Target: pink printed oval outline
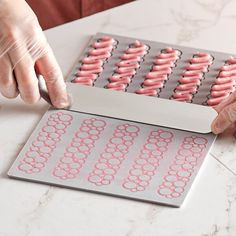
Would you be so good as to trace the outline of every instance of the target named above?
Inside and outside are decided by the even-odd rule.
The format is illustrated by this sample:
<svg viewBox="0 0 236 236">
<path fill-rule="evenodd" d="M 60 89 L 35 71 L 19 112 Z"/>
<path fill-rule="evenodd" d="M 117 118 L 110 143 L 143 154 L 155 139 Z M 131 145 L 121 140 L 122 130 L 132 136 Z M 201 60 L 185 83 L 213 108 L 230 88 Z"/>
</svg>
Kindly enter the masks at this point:
<svg viewBox="0 0 236 236">
<path fill-rule="evenodd" d="M 98 140 L 102 132 L 105 128 L 107 124 L 104 120 L 95 118 L 92 118 L 83 120 L 79 128 L 74 135 L 69 145 L 65 148 L 65 152 L 56 165 L 54 169 L 52 175 L 63 180 L 76 178 L 80 172 L 81 169 L 85 163 L 92 150 L 95 146 L 96 141 Z"/>
<path fill-rule="evenodd" d="M 31 145 L 23 158 L 17 168 L 19 170 L 28 174 L 38 173 L 41 172 L 44 167 L 51 156 L 57 145 L 60 141 L 62 135 L 66 133 L 66 130 L 73 120 L 73 116 L 69 114 L 61 112 L 57 112 L 50 115 L 44 126 L 42 127 L 34 141 L 32 141 Z"/>
</svg>

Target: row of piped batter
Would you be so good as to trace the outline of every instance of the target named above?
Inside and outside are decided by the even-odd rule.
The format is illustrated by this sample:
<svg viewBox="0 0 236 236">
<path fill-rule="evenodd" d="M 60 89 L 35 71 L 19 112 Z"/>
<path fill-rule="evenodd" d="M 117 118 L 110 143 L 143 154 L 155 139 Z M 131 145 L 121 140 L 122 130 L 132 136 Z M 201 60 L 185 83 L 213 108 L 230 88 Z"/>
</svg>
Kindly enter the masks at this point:
<svg viewBox="0 0 236 236">
<path fill-rule="evenodd" d="M 214 106 L 218 104 L 225 98 L 235 91 L 236 67 L 236 59 L 228 54 L 210 51 L 165 44 L 161 43 L 135 39 L 118 36 L 99 33 L 92 38 L 79 61 L 75 67 L 70 77 L 70 81 L 79 84 L 100 87 L 112 90 L 130 92 L 142 95 L 151 96 L 204 105 Z"/>
</svg>

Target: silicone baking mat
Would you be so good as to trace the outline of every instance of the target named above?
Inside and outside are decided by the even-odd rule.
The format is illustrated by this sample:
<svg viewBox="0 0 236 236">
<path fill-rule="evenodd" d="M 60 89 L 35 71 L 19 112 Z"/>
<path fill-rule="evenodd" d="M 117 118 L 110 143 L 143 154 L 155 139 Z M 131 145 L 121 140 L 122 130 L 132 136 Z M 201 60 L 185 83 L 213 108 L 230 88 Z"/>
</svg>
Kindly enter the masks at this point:
<svg viewBox="0 0 236 236">
<path fill-rule="evenodd" d="M 8 173 L 11 177 L 72 188 L 86 190 L 157 203 L 180 206 L 184 200 L 201 165 L 216 137 L 212 134 L 197 134 L 155 126 L 102 117 L 69 111 L 49 110 L 43 117 L 22 150 Z"/>
<path fill-rule="evenodd" d="M 54 110 L 50 109 L 43 117 L 20 153 L 9 172 L 9 176 L 16 178 L 95 192 L 174 206 L 181 206 L 201 166 L 215 139 L 214 134 L 199 134 L 134 122 L 63 110 Z M 145 95 L 211 106 L 216 105 L 235 90 L 236 68 L 236 58 L 229 54 L 179 46 L 106 34 L 99 33 L 92 37 L 68 78 L 68 82 L 88 85 L 108 89 Z"/>
<path fill-rule="evenodd" d="M 98 33 L 91 39 L 83 53 L 78 60 L 68 79 L 70 81 L 75 83 L 103 88 L 116 90 L 181 101 L 203 105 L 208 105 L 213 106 L 218 104 L 235 90 L 236 70 L 236 60 L 234 56 L 230 54 L 205 50 L 174 45 L 169 45 L 162 43 L 119 36 L 117 35 L 109 35 L 102 33 Z"/>
</svg>

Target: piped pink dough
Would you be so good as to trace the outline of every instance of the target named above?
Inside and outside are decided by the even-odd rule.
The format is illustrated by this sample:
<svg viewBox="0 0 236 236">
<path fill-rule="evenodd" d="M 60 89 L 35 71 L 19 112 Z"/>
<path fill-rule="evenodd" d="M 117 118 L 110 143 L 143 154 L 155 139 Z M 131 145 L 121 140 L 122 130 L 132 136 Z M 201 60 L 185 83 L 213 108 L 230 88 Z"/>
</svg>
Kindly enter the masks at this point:
<svg viewBox="0 0 236 236">
<path fill-rule="evenodd" d="M 155 57 L 154 64 L 151 71 L 150 72 L 146 74 L 145 79 L 142 85 L 142 88 L 136 89 L 135 93 L 144 95 L 149 96 L 157 96 L 159 91 L 163 88 L 165 83 L 168 78 L 168 76 L 172 73 L 172 69 L 175 65 L 176 61 L 180 58 L 180 51 L 177 50 L 170 47 L 163 49 L 159 55 L 157 55 L 156 59 Z"/>
<path fill-rule="evenodd" d="M 129 85 L 132 81 L 133 76 L 135 75 L 137 71 L 140 67 L 140 62 L 141 60 L 148 52 L 149 47 L 146 45 L 137 40 L 132 44 L 130 45 L 128 49 L 126 49 L 124 54 L 120 57 L 121 60 L 117 63 L 116 64 L 116 69 L 113 71 L 115 72 L 112 76 L 108 78 L 108 82 L 106 86 L 107 90 L 108 89 L 119 91 L 125 91 L 125 90 Z"/>
<path fill-rule="evenodd" d="M 208 72 L 208 67 L 212 64 L 213 58 L 210 54 L 202 52 L 198 52 L 193 55 L 193 57 L 189 61 L 190 64 L 185 67 L 185 71 L 182 74 L 182 78 L 178 80 L 179 84 L 177 85 L 171 98 L 178 101 L 187 102 L 192 102 L 193 96 L 197 91 L 200 85 L 205 73 Z"/>
<path fill-rule="evenodd" d="M 79 70 L 76 74 L 76 76 L 72 82 L 84 85 L 87 85 L 92 86 L 99 75 L 103 71 L 103 67 L 109 57 L 110 57 L 115 45 L 116 45 L 116 41 L 112 38 L 108 36 L 105 36 L 95 42 L 91 45 L 91 50 L 89 50 L 87 57 L 86 57 L 82 60 L 81 61 L 81 65 L 82 64 Z"/>
<path fill-rule="evenodd" d="M 235 91 L 236 67 L 236 59 L 232 57 L 226 62 L 226 64 L 220 68 L 220 70 L 219 74 L 214 83 L 211 89 L 210 95 L 208 100 L 207 103 L 210 106 L 216 106 L 226 98 L 232 93 Z"/>
</svg>

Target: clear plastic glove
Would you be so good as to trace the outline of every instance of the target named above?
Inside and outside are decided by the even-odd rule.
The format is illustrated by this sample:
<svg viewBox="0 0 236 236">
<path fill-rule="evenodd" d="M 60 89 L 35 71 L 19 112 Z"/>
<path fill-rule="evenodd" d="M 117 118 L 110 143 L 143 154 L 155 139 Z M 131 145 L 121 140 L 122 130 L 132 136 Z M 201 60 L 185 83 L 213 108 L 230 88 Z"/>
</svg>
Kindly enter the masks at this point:
<svg viewBox="0 0 236 236">
<path fill-rule="evenodd" d="M 69 102 L 66 90 L 66 86 L 63 77 L 62 73 L 50 47 L 48 44 L 36 17 L 34 13 L 25 1 L 26 0 L 0 0 L 0 91 L 4 97 L 13 98 L 20 94 L 21 98 L 27 103 L 33 104 L 39 100 L 40 96 L 38 86 L 38 81 L 35 72 L 35 70 L 44 77 L 50 98 L 54 106 L 60 108 L 68 106 Z"/>
<path fill-rule="evenodd" d="M 216 105 L 215 109 L 218 113 L 218 115 L 212 124 L 212 131 L 216 134 L 222 133 L 223 132 L 232 125 L 234 125 L 236 122 L 236 92 L 235 92 L 228 97 L 228 98 L 223 101 L 217 106 Z"/>
</svg>

